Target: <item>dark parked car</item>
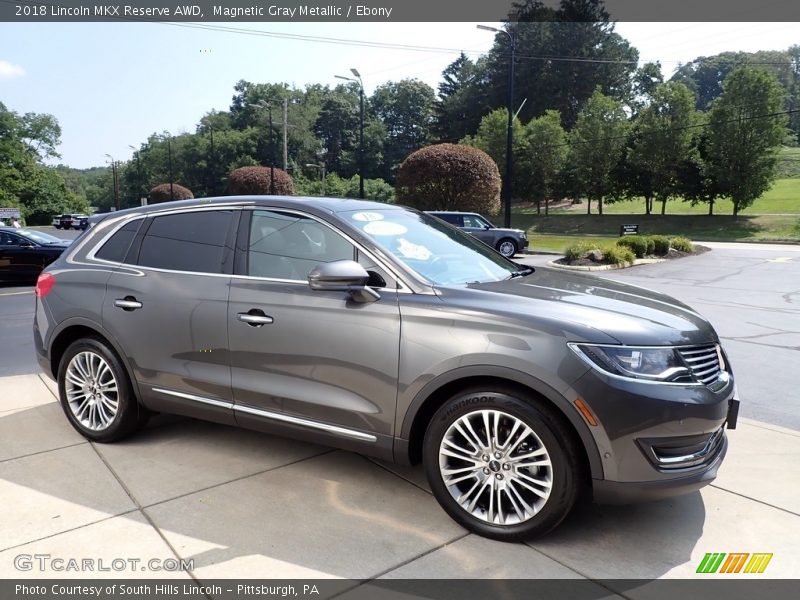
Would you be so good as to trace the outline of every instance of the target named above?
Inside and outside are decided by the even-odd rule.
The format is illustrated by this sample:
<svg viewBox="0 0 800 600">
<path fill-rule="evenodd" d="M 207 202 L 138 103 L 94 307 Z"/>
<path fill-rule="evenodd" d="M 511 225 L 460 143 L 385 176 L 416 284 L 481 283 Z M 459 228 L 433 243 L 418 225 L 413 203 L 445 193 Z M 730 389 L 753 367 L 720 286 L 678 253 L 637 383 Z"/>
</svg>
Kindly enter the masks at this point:
<svg viewBox="0 0 800 600">
<path fill-rule="evenodd" d="M 602 501 L 642 500 L 691 491 L 712 482 L 727 450 L 726 427 L 735 427 L 738 403 L 730 365 L 712 326 L 689 306 L 659 293 L 590 276 L 516 264 L 470 236 L 426 214 L 397 206 L 343 199 L 283 197 L 232 197 L 167 203 L 116 212 L 102 218 L 38 278 L 34 327 L 35 348 L 42 368 L 57 380 L 62 407 L 72 426 L 90 440 L 111 443 L 143 426 L 151 411 L 174 413 L 295 437 L 404 463 L 423 462 L 434 496 L 455 520 L 476 533 L 503 540 L 517 540 L 548 532 L 565 518 L 583 489 Z"/>
<path fill-rule="evenodd" d="M 53 219 L 53 226 L 57 229 L 63 229 L 67 230 L 71 229 L 76 229 L 84 230 L 88 227 L 89 219 L 88 215 L 78 214 L 64 214 Z"/>
<path fill-rule="evenodd" d="M 429 211 L 429 213 L 469 233 L 488 245 L 499 251 L 504 257 L 511 258 L 516 254 L 528 248 L 529 241 L 525 232 L 517 229 L 505 229 L 495 227 L 488 219 L 477 213 L 446 211 Z"/>
<path fill-rule="evenodd" d="M 31 281 L 35 280 L 43 268 L 59 257 L 64 250 L 72 242 L 59 239 L 39 231 L 23 228 L 0 227 L 0 281 Z"/>
</svg>

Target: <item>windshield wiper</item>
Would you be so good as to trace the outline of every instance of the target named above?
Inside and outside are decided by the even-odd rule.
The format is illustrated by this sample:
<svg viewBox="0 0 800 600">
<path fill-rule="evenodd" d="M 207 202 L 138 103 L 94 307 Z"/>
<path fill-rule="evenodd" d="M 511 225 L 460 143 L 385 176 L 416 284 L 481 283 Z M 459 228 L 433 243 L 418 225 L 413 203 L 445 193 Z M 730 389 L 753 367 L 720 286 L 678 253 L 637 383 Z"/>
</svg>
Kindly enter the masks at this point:
<svg viewBox="0 0 800 600">
<path fill-rule="evenodd" d="M 525 268 L 512 272 L 507 279 L 511 279 L 528 275 L 534 272 L 536 270 L 532 267 L 523 267 Z"/>
</svg>

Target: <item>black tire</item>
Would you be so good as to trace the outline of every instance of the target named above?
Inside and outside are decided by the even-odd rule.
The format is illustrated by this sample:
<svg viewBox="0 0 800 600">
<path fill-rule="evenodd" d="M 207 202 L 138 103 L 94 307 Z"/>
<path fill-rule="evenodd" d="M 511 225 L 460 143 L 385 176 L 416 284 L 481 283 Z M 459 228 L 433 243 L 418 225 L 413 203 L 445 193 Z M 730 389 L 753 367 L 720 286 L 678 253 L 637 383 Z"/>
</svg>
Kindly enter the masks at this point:
<svg viewBox="0 0 800 600">
<path fill-rule="evenodd" d="M 581 489 L 581 464 L 572 433 L 552 409 L 543 402 L 513 389 L 504 389 L 498 386 L 482 386 L 460 392 L 447 401 L 433 416 L 425 434 L 423 445 L 423 463 L 431 489 L 444 510 L 457 522 L 467 529 L 481 536 L 508 542 L 517 542 L 541 536 L 555 528 L 572 510 Z M 477 470 L 484 474 L 473 475 L 475 483 L 470 479 L 448 487 L 443 478 L 440 463 L 440 450 L 445 436 L 459 419 L 467 416 L 471 419 L 482 419 L 483 411 L 494 411 L 502 415 L 499 422 L 511 425 L 516 418 L 533 431 L 536 440 L 543 446 L 551 465 L 542 467 L 526 467 L 510 466 L 502 463 L 526 460 L 514 458 L 533 447 L 536 452 L 540 451 L 538 447 L 526 445 L 534 437 L 527 437 L 515 451 L 512 439 L 522 439 L 519 432 L 503 443 L 510 452 L 500 460 L 492 460 Z M 507 508 L 513 508 L 510 494 L 506 489 L 512 487 L 537 502 L 542 502 L 538 509 L 513 515 L 506 510 L 507 525 L 499 522 L 503 515 L 495 516 L 496 522 L 489 522 L 488 497 L 495 485 L 504 487 L 502 492 L 498 491 L 496 503 L 503 503 L 502 494 Z M 548 496 L 544 501 L 521 486 L 519 473 L 547 478 L 541 470 L 549 470 L 551 485 Z M 480 518 L 462 506 L 451 493 L 451 488 L 462 497 L 473 498 L 477 495 L 480 500 L 474 509 L 484 517 Z M 474 495 L 466 494 L 466 490 L 474 485 L 481 491 Z M 476 452 L 474 462 L 480 467 L 481 453 Z M 493 478 L 504 478 L 504 482 L 491 482 Z M 442 460 L 453 462 L 449 457 L 441 456 Z M 480 431 L 476 426 L 475 430 L 482 439 Z M 460 461 L 463 467 L 468 461 Z M 451 468 L 459 465 L 447 464 Z"/>
<path fill-rule="evenodd" d="M 505 257 L 510 259 L 517 254 L 518 250 L 518 246 L 516 241 L 510 238 L 503 238 L 497 242 L 496 249 Z"/>
<path fill-rule="evenodd" d="M 134 394 L 127 372 L 118 357 L 105 341 L 94 337 L 86 337 L 73 342 L 66 350 L 60 361 L 57 379 L 61 406 L 71 425 L 82 435 L 90 440 L 98 442 L 113 442 L 127 437 L 145 425 L 150 413 L 139 404 Z M 82 412 L 78 410 L 86 399 L 86 392 L 77 392 L 79 400 L 70 401 L 67 389 L 67 372 L 73 359 L 80 354 L 84 354 L 77 362 L 71 374 L 75 374 L 79 363 L 87 357 L 99 357 L 106 365 L 116 383 L 116 393 L 108 393 L 108 398 L 116 397 L 116 412 L 105 425 L 95 428 L 88 426 L 77 414 L 91 414 L 92 406 Z M 75 380 L 70 378 L 71 389 L 75 390 Z M 98 414 L 101 409 L 95 405 L 94 414 Z M 98 405 L 100 401 L 88 403 Z M 101 377 L 97 377 L 97 381 L 101 382 Z"/>
<path fill-rule="evenodd" d="M 59 225 L 54 225 L 55 229 L 60 230 L 61 228 L 61 226 Z"/>
</svg>

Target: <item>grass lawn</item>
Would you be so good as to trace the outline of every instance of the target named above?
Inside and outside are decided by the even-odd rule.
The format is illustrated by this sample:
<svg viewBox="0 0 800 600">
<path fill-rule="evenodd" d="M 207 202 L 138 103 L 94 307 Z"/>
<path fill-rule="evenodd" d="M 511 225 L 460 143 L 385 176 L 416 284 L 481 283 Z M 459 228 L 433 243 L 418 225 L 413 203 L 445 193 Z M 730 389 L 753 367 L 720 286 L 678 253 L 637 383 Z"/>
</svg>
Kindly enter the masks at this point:
<svg viewBox="0 0 800 600">
<path fill-rule="evenodd" d="M 569 246 L 581 240 L 590 240 L 599 242 L 602 244 L 614 244 L 618 238 L 605 236 L 571 236 L 548 234 L 537 234 L 529 234 L 530 245 L 529 250 L 534 251 L 556 252 L 561 253 Z"/>
<path fill-rule="evenodd" d="M 768 191 L 751 206 L 740 213 L 742 215 L 781 214 L 800 214 L 800 177 L 777 179 L 772 188 Z M 666 215 L 707 215 L 709 205 L 705 204 L 692 205 L 679 199 L 675 199 L 667 202 Z M 644 199 L 621 201 L 604 205 L 604 214 L 621 214 L 640 215 L 644 213 Z M 585 202 L 565 208 L 553 209 L 550 214 L 586 214 L 586 206 Z M 732 215 L 732 203 L 728 200 L 717 200 L 714 206 L 714 215 Z M 656 203 L 653 211 L 660 214 L 661 208 L 660 203 Z M 535 213 L 535 209 L 523 209 L 528 213 Z M 596 203 L 592 207 L 593 214 L 597 211 Z M 798 154 L 798 160 L 800 160 L 800 148 Z"/>
<path fill-rule="evenodd" d="M 594 237 L 617 238 L 621 224 L 637 223 L 641 234 L 681 235 L 694 240 L 725 241 L 767 241 L 800 243 L 800 215 L 766 215 L 733 217 L 729 215 L 716 215 L 710 217 L 706 215 L 629 215 L 607 214 L 603 215 L 563 214 L 554 214 L 547 217 L 518 212 L 512 215 L 512 226 L 528 231 L 532 249 L 554 249 L 561 252 L 564 246 L 582 237 Z"/>
</svg>

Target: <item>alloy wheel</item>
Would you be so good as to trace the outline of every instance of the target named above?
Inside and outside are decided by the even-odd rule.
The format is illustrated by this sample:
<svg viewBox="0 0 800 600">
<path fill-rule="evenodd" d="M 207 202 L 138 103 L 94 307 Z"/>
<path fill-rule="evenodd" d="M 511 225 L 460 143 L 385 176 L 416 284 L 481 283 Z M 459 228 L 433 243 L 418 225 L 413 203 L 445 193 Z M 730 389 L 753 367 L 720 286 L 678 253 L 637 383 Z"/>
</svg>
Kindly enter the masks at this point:
<svg viewBox="0 0 800 600">
<path fill-rule="evenodd" d="M 111 368 L 105 359 L 95 352 L 83 351 L 75 355 L 68 364 L 64 382 L 67 401 L 70 410 L 77 421 L 86 428 L 95 431 L 101 431 L 109 427 L 117 415 L 119 406 L 118 383 Z"/>
</svg>

